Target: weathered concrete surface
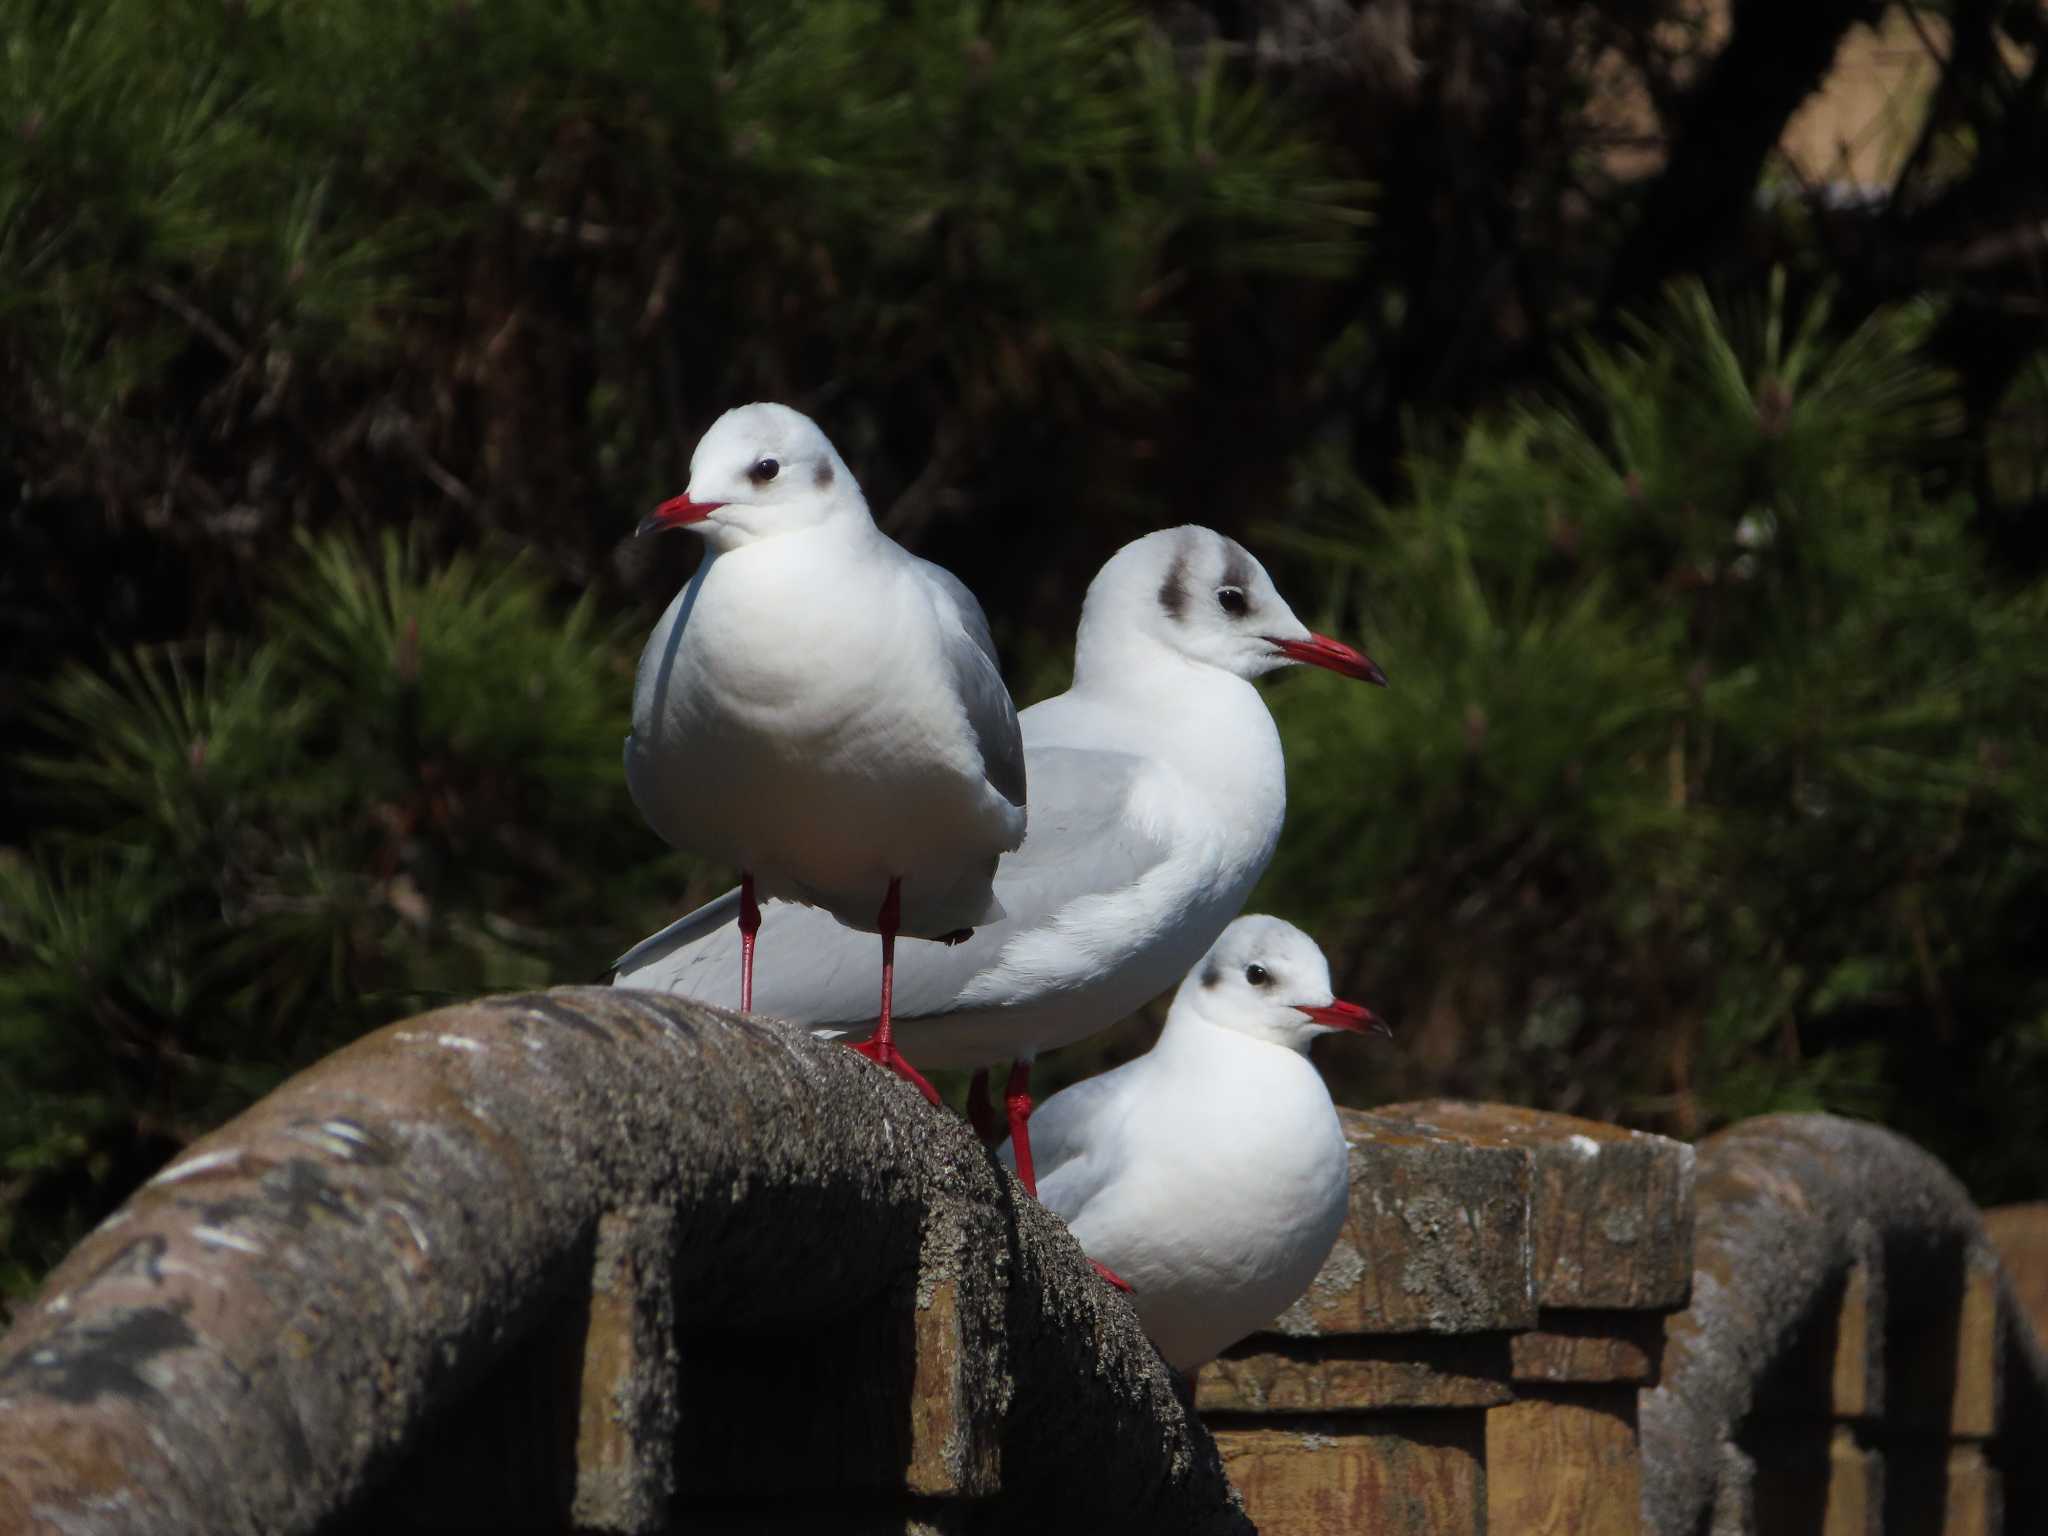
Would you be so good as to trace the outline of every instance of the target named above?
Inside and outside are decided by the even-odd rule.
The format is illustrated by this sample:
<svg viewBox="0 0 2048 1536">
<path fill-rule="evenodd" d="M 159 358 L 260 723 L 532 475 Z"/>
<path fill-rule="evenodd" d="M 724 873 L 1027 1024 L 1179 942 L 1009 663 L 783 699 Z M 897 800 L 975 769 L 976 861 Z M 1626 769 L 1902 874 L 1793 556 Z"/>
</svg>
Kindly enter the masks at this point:
<svg viewBox="0 0 2048 1536">
<path fill-rule="evenodd" d="M 1368 1532 L 1375 1536 L 1470 1536 L 1485 1529 L 1486 1480 L 1484 1422 L 1479 1414 L 1421 1412 L 1220 1422 L 1215 1434 L 1226 1462 L 1263 1530 L 1273 1536 Z"/>
<path fill-rule="evenodd" d="M 1654 1384 L 1663 1346 L 1664 1314 L 1655 1312 L 1589 1311 L 1568 1310 L 1539 1314 L 1539 1329 L 1513 1335 L 1510 1342 L 1512 1376 L 1518 1382 L 1555 1385 L 1611 1383 Z"/>
<path fill-rule="evenodd" d="M 595 1322 L 611 1316 L 626 1374 L 608 1409 L 570 1418 L 568 1443 L 591 1462 L 564 1488 L 539 1469 L 505 1465 L 505 1478 L 538 1478 L 531 1528 L 653 1529 L 672 1498 L 666 1473 L 645 1458 L 678 1419 L 678 1363 L 660 1338 L 664 1303 L 628 1293 L 638 1272 L 670 1267 L 676 1316 L 765 1331 L 853 1315 L 905 1286 L 950 1287 L 945 1316 L 963 1318 L 970 1358 L 950 1408 L 993 1420 L 993 1441 L 939 1454 L 911 1475 L 971 1480 L 987 1458 L 1000 1467 L 1001 1495 L 967 1504 L 974 1531 L 1117 1528 L 1202 1532 L 1247 1531 L 1214 1447 L 1119 1297 L 1101 1285 L 1058 1222 L 1019 1196 L 964 1126 L 854 1056 L 796 1031 L 653 994 L 586 987 L 483 1001 L 395 1024 L 327 1059 L 184 1153 L 66 1259 L 0 1346 L 0 1531 L 272 1533 L 332 1529 L 350 1520 L 442 1414 L 573 1296 Z"/>
<path fill-rule="evenodd" d="M 1270 1331 L 1295 1338 L 1361 1335 L 1478 1333 L 1530 1327 L 1537 1316 L 1530 1278 L 1529 1218 L 1531 1161 L 1522 1149 L 1452 1139 L 1393 1116 L 1341 1108 L 1338 1115 L 1349 1149 L 1350 1208 L 1330 1254 L 1307 1292 L 1270 1325 Z"/>
<path fill-rule="evenodd" d="M 1954 1287 L 1984 1249 L 1983 1224 L 1961 1185 L 1941 1164 L 1907 1140 L 1880 1128 L 1825 1115 L 1780 1115 L 1749 1120 L 1699 1144 L 1695 1271 L 1690 1305 L 1669 1324 L 1660 1386 L 1640 1395 L 1644 1529 L 1659 1536 L 1693 1536 L 1707 1529 L 1738 1529 L 1750 1492 L 1735 1475 L 1717 1492 L 1724 1469 L 1748 1469 L 1751 1458 L 1737 1451 L 1737 1433 L 1807 1323 L 1841 1300 L 1847 1273 L 1862 1262 L 1871 1306 L 1896 1330 L 1955 1305 Z M 2018 1530 L 2048 1513 L 2039 1448 L 2048 1434 L 2048 1361 L 2002 1278 L 2002 1436 L 2030 1453 L 2009 1460 L 2006 1496 Z"/>
<path fill-rule="evenodd" d="M 1202 1367 L 1196 1380 L 1196 1405 L 1205 1414 L 1288 1415 L 1486 1407 L 1511 1401 L 1509 1337 L 1498 1333 L 1443 1336 L 1402 1335 L 1293 1340 L 1257 1334 Z"/>
<path fill-rule="evenodd" d="M 1533 1163 L 1530 1227 L 1534 1299 L 1541 1309 L 1654 1312 L 1684 1305 L 1691 1281 L 1694 1149 L 1684 1142 L 1573 1116 L 1503 1105 L 1445 1100 L 1383 1106 L 1380 1113 L 1474 1145 L 1512 1147 L 1527 1151 Z"/>
</svg>

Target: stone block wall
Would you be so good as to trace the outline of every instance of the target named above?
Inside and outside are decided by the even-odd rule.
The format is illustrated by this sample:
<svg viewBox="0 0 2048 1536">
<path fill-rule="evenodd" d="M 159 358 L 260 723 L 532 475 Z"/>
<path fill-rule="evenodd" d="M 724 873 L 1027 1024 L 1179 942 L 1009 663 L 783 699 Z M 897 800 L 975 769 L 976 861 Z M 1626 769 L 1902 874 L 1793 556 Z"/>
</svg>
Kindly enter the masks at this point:
<svg viewBox="0 0 2048 1536">
<path fill-rule="evenodd" d="M 1112 1531 L 1653 1536 L 1987 1536 L 2048 1528 L 2048 1365 L 2026 1311 L 2048 1293 L 2045 1208 L 1979 1215 L 1940 1165 L 1890 1133 L 1824 1116 L 1768 1117 L 1691 1147 L 1605 1125 L 1498 1106 L 1427 1102 L 1345 1114 L 1352 1208 L 1332 1256 L 1302 1302 L 1188 1382 L 1169 1373 L 1061 1226 L 1021 1192 L 961 1123 L 850 1054 L 786 1027 L 643 994 L 567 989 L 443 1010 L 359 1041 L 189 1149 L 66 1259 L 0 1344 L 0 1533 L 724 1532 L 1022 1533 Z"/>
<path fill-rule="evenodd" d="M 1909 1142 L 1880 1128 L 1818 1115 L 1761 1117 L 1709 1138 L 1698 1150 L 1699 1215 L 1693 1302 L 1669 1322 L 1659 1381 L 1638 1404 L 1646 1469 L 1645 1528 L 1662 1536 L 1992 1536 L 2048 1530 L 2048 1366 L 2023 1299 L 2048 1287 L 2037 1217 L 1981 1217 L 1948 1171 Z"/>
<path fill-rule="evenodd" d="M 1368 1529 L 1394 1536 L 1477 1536 L 1486 1530 L 1604 1536 L 1638 1530 L 1640 1487 L 1636 1389 L 1655 1378 L 1664 1315 L 1686 1302 L 1691 1277 L 1692 1149 L 1680 1143 L 1558 1115 L 1487 1105 L 1429 1103 L 1342 1114 L 1352 1158 L 1352 1210 L 1336 1249 L 1307 1296 L 1273 1325 L 1200 1373 L 1196 1400 L 1258 1528 L 1277 1536 Z"/>
</svg>

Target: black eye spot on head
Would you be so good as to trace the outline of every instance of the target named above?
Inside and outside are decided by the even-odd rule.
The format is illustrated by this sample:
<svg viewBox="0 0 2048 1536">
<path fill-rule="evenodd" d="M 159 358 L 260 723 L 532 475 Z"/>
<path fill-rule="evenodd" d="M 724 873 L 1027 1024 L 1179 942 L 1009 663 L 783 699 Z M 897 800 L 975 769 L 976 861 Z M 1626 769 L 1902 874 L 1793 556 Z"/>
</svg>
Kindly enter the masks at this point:
<svg viewBox="0 0 2048 1536">
<path fill-rule="evenodd" d="M 779 462 L 774 457 L 764 457 L 749 468 L 747 472 L 749 479 L 757 485 L 764 484 L 776 478 L 780 468 Z"/>
<path fill-rule="evenodd" d="M 834 471 L 829 461 L 822 459 L 818 462 L 814 475 L 814 485 L 821 490 L 828 488 L 834 480 Z"/>
<path fill-rule="evenodd" d="M 1213 988 L 1221 981 L 1221 972 L 1212 964 L 1205 968 L 1201 976 L 1201 985 L 1205 988 Z"/>
<path fill-rule="evenodd" d="M 1252 963 L 1245 968 L 1245 980 L 1254 987 L 1265 987 L 1270 983 L 1271 977 L 1266 968 L 1256 963 Z"/>
<path fill-rule="evenodd" d="M 1219 606 L 1228 614 L 1234 617 L 1240 617 L 1248 613 L 1249 605 L 1245 592 L 1238 586 L 1224 586 L 1217 589 L 1216 596 Z"/>
</svg>

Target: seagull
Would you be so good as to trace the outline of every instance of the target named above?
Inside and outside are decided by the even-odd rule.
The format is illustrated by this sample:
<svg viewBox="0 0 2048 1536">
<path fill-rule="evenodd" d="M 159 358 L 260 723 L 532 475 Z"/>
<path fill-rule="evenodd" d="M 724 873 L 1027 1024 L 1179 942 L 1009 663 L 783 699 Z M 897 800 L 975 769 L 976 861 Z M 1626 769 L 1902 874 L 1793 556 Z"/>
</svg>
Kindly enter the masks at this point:
<svg viewBox="0 0 2048 1536">
<path fill-rule="evenodd" d="M 1021 847 L 1005 856 L 994 881 L 1004 914 L 955 947 L 912 945 L 897 967 L 894 1024 L 902 1049 L 928 1067 L 979 1067 L 969 1100 L 986 1139 L 985 1067 L 1011 1060 L 1004 1101 L 1024 1189 L 1037 1189 L 1027 1129 L 1031 1060 L 1103 1029 L 1174 985 L 1238 912 L 1274 852 L 1285 812 L 1284 762 L 1277 727 L 1252 680 L 1281 667 L 1304 663 L 1384 686 L 1383 672 L 1362 652 L 1305 628 L 1256 559 L 1237 542 L 1204 527 L 1186 526 L 1153 532 L 1121 548 L 1102 568 L 1084 595 L 1070 689 L 1022 711 L 1024 754 L 1032 787 L 1030 825 Z M 762 926 L 782 960 L 761 985 L 761 1009 L 830 1037 L 860 1037 L 876 1024 L 871 993 L 862 985 L 855 937 L 821 912 L 771 901 Z M 740 910 L 741 893 L 728 893 L 638 945 L 616 963 L 615 984 L 707 998 L 730 995 L 732 951 L 713 937 Z"/>
<path fill-rule="evenodd" d="M 763 899 L 814 906 L 835 937 L 879 933 L 883 958 L 878 1006 L 870 982 L 862 1010 L 875 1029 L 856 1049 L 911 1081 L 936 1104 L 937 1094 L 896 1049 L 891 1025 L 897 936 L 955 940 L 1004 916 L 991 884 L 1000 856 L 1020 846 L 1026 829 L 1026 769 L 1017 713 L 1003 681 L 984 614 L 966 587 L 944 569 L 909 554 L 877 528 L 855 479 L 816 423 L 784 404 L 750 403 L 724 413 L 696 445 L 687 490 L 642 520 L 639 533 L 686 527 L 708 545 L 705 557 L 654 628 L 640 659 L 624 763 L 628 788 L 643 817 L 670 844 L 740 868 L 742 882 L 721 908 L 740 925 L 738 992 L 742 1011 L 752 1009 L 754 957 Z M 721 996 L 731 997 L 730 966 L 719 967 Z"/>
<path fill-rule="evenodd" d="M 1127 1281 L 1142 1325 L 1169 1364 L 1186 1373 L 1271 1321 L 1307 1289 L 1332 1248 L 1348 1207 L 1348 1152 L 1330 1094 L 1306 1053 L 1312 1038 L 1330 1031 L 1391 1034 L 1369 1009 L 1334 998 L 1327 962 L 1312 938 L 1275 916 L 1237 917 L 1179 986 L 1157 1044 L 1143 1056 L 1050 1096 L 1032 1119 L 1040 1201 L 1063 1219 L 1098 1269 Z M 1016 1166 L 1009 1143 L 998 1154 Z"/>
</svg>

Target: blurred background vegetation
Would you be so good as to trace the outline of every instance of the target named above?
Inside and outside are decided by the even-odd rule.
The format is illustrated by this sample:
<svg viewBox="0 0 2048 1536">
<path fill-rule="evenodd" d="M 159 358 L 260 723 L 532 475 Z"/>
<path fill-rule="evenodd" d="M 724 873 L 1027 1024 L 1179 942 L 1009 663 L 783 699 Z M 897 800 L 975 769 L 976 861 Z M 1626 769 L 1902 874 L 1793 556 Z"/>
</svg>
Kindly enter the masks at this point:
<svg viewBox="0 0 2048 1536">
<path fill-rule="evenodd" d="M 327 0 L 14 0 L 0 48 L 0 733 L 0 1289 L 20 1287 L 179 1146 L 318 1053 L 407 1011 L 487 989 L 598 979 L 611 956 L 726 878 L 665 851 L 634 815 L 617 768 L 639 640 L 696 556 L 691 540 L 623 541 L 721 408 L 776 397 L 816 414 L 857 471 L 886 527 L 983 595 L 1023 701 L 1060 688 L 1082 587 L 1109 551 L 1149 527 L 1194 520 L 1240 535 L 1314 623 L 1365 643 L 1394 678 L 1386 694 L 1290 675 L 1270 691 L 1290 750 L 1290 826 L 1257 906 L 1304 921 L 1400 1040 L 1323 1058 L 1348 1102 L 1457 1092 L 1546 1105 L 1690 1136 L 1766 1108 L 1823 1106 L 1888 1120 L 1946 1156 L 1985 1201 L 2048 1190 L 2048 515 L 2048 29 L 2034 0 L 1567 0 L 1552 6 L 1394 0 L 698 0 Z M 1044 1068 L 1047 1086 L 1143 1047 L 1142 1019 Z"/>
</svg>

